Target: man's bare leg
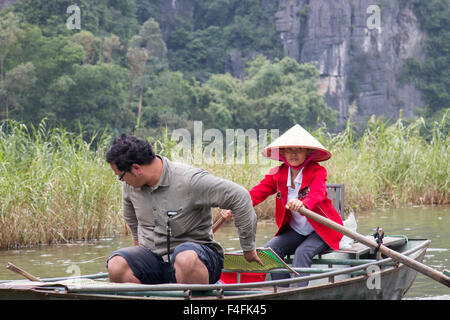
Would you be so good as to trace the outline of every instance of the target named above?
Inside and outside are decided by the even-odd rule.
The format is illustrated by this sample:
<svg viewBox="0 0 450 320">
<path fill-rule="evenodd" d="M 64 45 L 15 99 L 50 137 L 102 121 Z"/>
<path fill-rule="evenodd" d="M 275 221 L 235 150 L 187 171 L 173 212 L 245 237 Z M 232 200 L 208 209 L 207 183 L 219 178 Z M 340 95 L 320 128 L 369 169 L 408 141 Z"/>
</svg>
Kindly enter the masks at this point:
<svg viewBox="0 0 450 320">
<path fill-rule="evenodd" d="M 114 255 L 108 262 L 108 266 L 109 280 L 112 282 L 125 283 L 123 282 L 136 283 L 141 283 L 139 279 L 135 277 L 134 273 L 129 266 L 127 262 L 123 257 L 119 255 Z"/>
<path fill-rule="evenodd" d="M 194 284 L 209 284 L 209 274 L 208 270 L 204 264 L 200 259 L 197 254 L 194 250 L 187 250 L 181 252 L 177 254 L 174 264 L 175 271 L 175 275 L 177 283 Z"/>
</svg>

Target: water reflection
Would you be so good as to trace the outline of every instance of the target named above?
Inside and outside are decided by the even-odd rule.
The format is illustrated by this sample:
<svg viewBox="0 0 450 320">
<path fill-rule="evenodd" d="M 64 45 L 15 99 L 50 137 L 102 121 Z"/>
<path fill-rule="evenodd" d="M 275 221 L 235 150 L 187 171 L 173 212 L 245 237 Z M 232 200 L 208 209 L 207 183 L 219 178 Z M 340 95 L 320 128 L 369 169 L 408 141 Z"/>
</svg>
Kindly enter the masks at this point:
<svg viewBox="0 0 450 320">
<path fill-rule="evenodd" d="M 215 239 L 220 242 L 226 252 L 230 251 L 241 250 L 238 237 L 237 230 L 233 224 L 234 223 L 228 223 L 218 230 L 215 235 Z M 263 221 L 258 224 L 257 228 L 256 243 L 256 247 L 263 247 L 273 236 L 277 229 L 275 222 Z"/>
<path fill-rule="evenodd" d="M 429 206 L 427 207 L 421 207 L 403 208 L 394 210 L 378 210 L 358 215 L 357 219 L 359 232 L 365 234 L 370 234 L 374 227 L 381 226 L 387 234 L 403 234 L 411 238 L 421 238 L 430 239 L 431 243 L 423 262 L 425 264 L 440 271 L 445 269 L 449 269 L 450 265 L 449 261 L 450 257 L 449 242 L 450 244 L 450 206 Z M 412 298 L 423 297 L 421 298 L 438 297 L 441 299 L 450 299 L 449 290 L 443 285 L 419 273 L 413 285 L 406 295 L 406 298 Z"/>
<path fill-rule="evenodd" d="M 417 207 L 392 210 L 379 210 L 361 213 L 357 214 L 358 232 L 364 234 L 372 234 L 377 226 L 382 226 L 386 234 L 402 234 L 412 238 L 426 238 L 432 240 L 430 248 L 425 256 L 424 263 L 438 270 L 450 269 L 450 252 L 449 248 L 450 230 L 450 206 L 440 206 L 438 207 Z M 133 245 L 130 237 L 118 237 L 88 242 L 79 242 L 70 244 L 40 247 L 6 251 L 0 251 L 0 266 L 5 266 L 8 260 L 38 277 L 49 277 L 70 276 L 70 266 L 74 265 L 78 266 L 82 274 L 91 274 L 105 271 L 105 261 L 111 252 L 119 248 Z M 416 280 L 405 298 L 427 298 L 450 299 L 448 288 L 418 273 Z M 240 250 L 238 235 L 232 222 L 223 226 L 215 235 L 226 251 Z M 276 230 L 276 225 L 272 222 L 259 222 L 258 227 L 256 246 L 262 246 L 271 239 Z M 15 274 L 3 267 L 0 271 L 0 279 L 24 279 L 19 275 Z"/>
</svg>

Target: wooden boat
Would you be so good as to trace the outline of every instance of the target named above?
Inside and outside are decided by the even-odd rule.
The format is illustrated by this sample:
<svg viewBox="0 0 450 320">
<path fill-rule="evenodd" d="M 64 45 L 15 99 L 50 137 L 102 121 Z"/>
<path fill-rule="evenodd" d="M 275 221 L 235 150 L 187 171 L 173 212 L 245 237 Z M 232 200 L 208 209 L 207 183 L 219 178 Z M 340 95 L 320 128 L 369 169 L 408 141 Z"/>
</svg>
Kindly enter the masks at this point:
<svg viewBox="0 0 450 320">
<path fill-rule="evenodd" d="M 314 258 L 311 268 L 292 268 L 281 262 L 276 269 L 255 270 L 246 266 L 245 259 L 237 269 L 227 262 L 236 257 L 233 253 L 225 255 L 225 266 L 221 279 L 230 279 L 230 271 L 235 275 L 235 283 L 220 283 L 209 285 L 162 284 L 156 285 L 121 284 L 107 282 L 107 273 L 102 273 L 74 278 L 51 278 L 38 281 L 19 280 L 0 281 L 0 299 L 134 299 L 155 300 L 178 299 L 184 300 L 209 299 L 221 300 L 236 299 L 284 299 L 306 300 L 343 299 L 381 299 L 385 300 L 400 299 L 405 295 L 413 283 L 417 274 L 415 270 L 388 257 L 377 260 L 373 249 L 356 241 L 350 249 L 335 251 L 331 250 Z M 431 241 L 426 239 L 408 239 L 404 236 L 386 236 L 383 241 L 383 245 L 421 263 Z M 344 220 L 344 184 L 328 184 L 328 195 L 336 209 Z M 271 273 L 296 273 L 293 277 L 282 280 L 271 280 Z M 298 287 L 299 282 L 308 282 L 307 287 Z M 308 275 L 299 277 L 299 273 Z M 265 265 L 271 264 L 264 261 Z"/>
<path fill-rule="evenodd" d="M 244 283 L 248 271 L 239 272 L 241 283 L 219 283 L 211 285 L 188 285 L 178 284 L 144 285 L 111 283 L 107 281 L 107 274 L 88 275 L 76 278 L 55 278 L 43 279 L 39 282 L 26 280 L 12 280 L 0 282 L 0 299 L 143 299 L 147 300 L 186 299 L 194 300 L 199 299 L 259 299 L 312 299 L 316 300 L 337 299 L 402 299 L 414 281 L 418 272 L 402 264 L 394 262 L 390 257 L 376 260 L 373 250 L 359 243 L 355 243 L 349 250 L 330 251 L 314 258 L 311 268 L 292 268 L 299 273 L 309 273 L 309 276 L 297 277 L 281 280 L 271 280 L 270 274 L 276 272 L 293 272 L 288 268 L 282 268 L 274 269 L 267 273 L 266 279 L 262 281 Z M 421 263 L 431 240 L 409 239 L 403 236 L 385 237 L 385 245 Z M 295 285 L 303 281 L 308 281 L 308 286 L 300 288 Z M 224 274 L 231 270 L 223 270 Z"/>
</svg>

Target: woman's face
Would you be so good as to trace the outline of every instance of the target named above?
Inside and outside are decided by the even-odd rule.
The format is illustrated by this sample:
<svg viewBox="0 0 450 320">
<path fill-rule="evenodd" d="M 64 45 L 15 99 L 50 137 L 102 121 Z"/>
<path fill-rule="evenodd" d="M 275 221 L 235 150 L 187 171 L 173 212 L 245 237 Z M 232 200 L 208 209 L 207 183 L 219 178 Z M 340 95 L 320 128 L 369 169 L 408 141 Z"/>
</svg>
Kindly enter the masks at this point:
<svg viewBox="0 0 450 320">
<path fill-rule="evenodd" d="M 296 147 L 298 148 L 294 148 L 288 147 L 290 148 L 282 148 L 280 149 L 280 153 L 286 160 L 290 165 L 295 167 L 301 165 L 307 158 L 309 154 L 309 149 L 302 148 Z"/>
</svg>

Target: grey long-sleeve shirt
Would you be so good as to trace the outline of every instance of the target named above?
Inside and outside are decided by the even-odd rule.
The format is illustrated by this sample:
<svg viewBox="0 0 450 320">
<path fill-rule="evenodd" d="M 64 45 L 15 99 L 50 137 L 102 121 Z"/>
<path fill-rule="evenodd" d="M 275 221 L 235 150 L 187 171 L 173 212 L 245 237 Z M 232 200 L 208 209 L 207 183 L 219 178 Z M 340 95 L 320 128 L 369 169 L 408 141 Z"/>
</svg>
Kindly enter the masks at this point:
<svg viewBox="0 0 450 320">
<path fill-rule="evenodd" d="M 216 177 L 204 170 L 180 163 L 170 161 L 164 157 L 160 157 L 163 162 L 162 174 L 156 187 L 145 186 L 138 189 L 124 183 L 123 188 L 123 216 L 130 229 L 134 240 L 138 240 L 139 244 L 166 258 L 167 250 L 167 222 L 169 218 L 167 212 L 175 212 L 170 218 L 171 233 L 170 244 L 170 253 L 179 244 L 189 241 L 204 244 L 212 244 L 223 255 L 223 251 L 220 244 L 213 240 L 211 207 L 218 207 L 232 210 L 235 224 L 238 230 L 241 248 L 246 251 L 255 249 L 256 222 L 257 220 L 248 191 L 241 186 L 230 181 Z"/>
</svg>

